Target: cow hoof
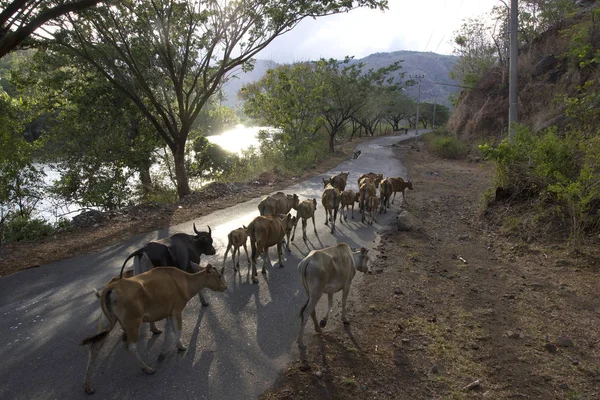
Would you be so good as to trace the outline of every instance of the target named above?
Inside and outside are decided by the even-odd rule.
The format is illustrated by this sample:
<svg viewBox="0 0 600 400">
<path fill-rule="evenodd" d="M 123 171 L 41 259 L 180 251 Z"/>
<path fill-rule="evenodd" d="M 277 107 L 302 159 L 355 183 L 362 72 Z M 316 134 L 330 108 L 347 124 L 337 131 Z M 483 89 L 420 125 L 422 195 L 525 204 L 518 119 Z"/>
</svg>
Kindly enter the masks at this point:
<svg viewBox="0 0 600 400">
<path fill-rule="evenodd" d="M 258 284 L 259 282 L 257 278 L 253 277 L 252 280 L 252 282 Z"/>
<path fill-rule="evenodd" d="M 143 372 L 149 375 L 151 375 L 155 373 L 155 370 L 149 367 L 145 367 L 147 368 L 142 368 Z"/>
<path fill-rule="evenodd" d="M 90 386 L 84 385 L 84 390 L 86 394 L 90 395 L 95 393 L 95 389 Z"/>
<path fill-rule="evenodd" d="M 311 369 L 310 365 L 304 360 L 300 366 L 300 368 L 299 366 L 300 371 L 305 372 L 312 370 Z"/>
<path fill-rule="evenodd" d="M 320 326 L 321 328 L 325 328 L 327 324 L 327 320 L 323 319 L 320 322 Z"/>
<path fill-rule="evenodd" d="M 278 266 L 281 268 L 284 268 L 285 266 L 286 265 L 282 263 Z"/>
<path fill-rule="evenodd" d="M 348 320 L 343 320 L 344 325 L 349 325 L 350 323 L 350 321 Z"/>
<path fill-rule="evenodd" d="M 182 346 L 177 348 L 178 352 L 184 352 L 188 349 L 186 347 Z"/>
<path fill-rule="evenodd" d="M 266 274 L 266 270 L 262 269 L 264 270 L 261 270 L 261 274 L 264 274 L 262 275 Z"/>
<path fill-rule="evenodd" d="M 162 363 L 166 358 L 167 357 L 163 354 L 159 354 L 157 358 L 157 362 L 160 363 Z M 145 370 L 144 372 L 146 372 Z"/>
<path fill-rule="evenodd" d="M 209 306 L 209 303 L 207 302 L 201 302 L 202 306 L 207 307 L 205 306 Z"/>
<path fill-rule="evenodd" d="M 157 335 L 162 333 L 162 330 L 158 329 L 154 329 L 156 330 L 151 330 L 151 331 L 153 335 Z M 123 341 L 126 341 L 126 338 L 124 334 Z"/>
</svg>

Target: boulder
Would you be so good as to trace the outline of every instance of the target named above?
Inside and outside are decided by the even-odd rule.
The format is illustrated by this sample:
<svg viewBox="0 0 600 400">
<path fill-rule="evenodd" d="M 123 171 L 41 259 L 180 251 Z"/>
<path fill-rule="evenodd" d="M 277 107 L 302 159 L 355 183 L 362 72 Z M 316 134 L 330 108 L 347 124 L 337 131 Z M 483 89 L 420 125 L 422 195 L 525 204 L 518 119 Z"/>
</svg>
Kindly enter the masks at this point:
<svg viewBox="0 0 600 400">
<path fill-rule="evenodd" d="M 422 230 L 422 225 L 420 221 L 413 215 L 407 211 L 402 211 L 396 216 L 397 224 L 397 229 L 400 231 L 418 231 Z"/>
</svg>

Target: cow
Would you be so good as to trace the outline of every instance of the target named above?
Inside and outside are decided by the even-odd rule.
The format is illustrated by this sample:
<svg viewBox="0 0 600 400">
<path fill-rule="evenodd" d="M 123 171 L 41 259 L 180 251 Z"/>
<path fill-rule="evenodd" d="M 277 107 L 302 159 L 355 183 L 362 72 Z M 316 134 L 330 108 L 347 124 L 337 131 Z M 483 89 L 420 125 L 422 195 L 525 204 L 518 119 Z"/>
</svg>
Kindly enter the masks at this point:
<svg viewBox="0 0 600 400">
<path fill-rule="evenodd" d="M 317 202 L 314 198 L 311 200 L 305 200 L 300 203 L 297 209 L 297 216 L 296 222 L 294 225 L 293 232 L 291 240 L 293 242 L 295 237 L 295 233 L 298 222 L 301 218 L 302 222 L 303 240 L 306 241 L 307 239 L 306 232 L 307 222 L 308 218 L 312 218 L 314 233 L 317 234 L 314 215 L 317 207 Z"/>
<path fill-rule="evenodd" d="M 336 221 L 339 205 L 340 205 L 341 197 L 339 190 L 330 184 L 328 184 L 325 188 L 322 194 L 322 204 L 325 210 L 325 225 L 329 225 L 328 222 L 331 221 L 331 233 L 333 234 L 335 230 L 335 219 Z"/>
<path fill-rule="evenodd" d="M 239 262 L 241 255 L 240 247 L 243 246 L 247 257 L 248 263 L 248 274 L 250 269 L 250 264 L 251 264 L 246 245 L 248 237 L 247 226 L 243 226 L 231 231 L 228 235 L 228 243 L 224 257 L 223 262 L 221 273 L 223 274 L 228 252 L 233 248 L 232 255 L 232 260 L 234 267 L 234 271 L 239 271 Z M 237 261 L 235 259 L 236 251 L 238 256 Z"/>
<path fill-rule="evenodd" d="M 361 150 L 357 150 L 353 152 L 353 159 L 357 159 L 361 154 Z"/>
<path fill-rule="evenodd" d="M 374 183 L 370 179 L 366 179 L 360 187 L 359 194 L 360 201 L 359 202 L 359 208 L 362 213 L 362 217 L 361 222 L 365 223 L 365 215 L 367 204 L 367 200 L 371 197 L 376 195 L 376 188 Z"/>
<path fill-rule="evenodd" d="M 179 269 L 189 272 L 198 272 L 192 263 L 199 265 L 201 254 L 212 255 L 217 254 L 213 244 L 212 233 L 209 225 L 208 232 L 201 232 L 197 230 L 194 223 L 193 228 L 196 235 L 192 235 L 181 233 L 174 234 L 171 237 L 149 242 L 143 247 L 135 251 L 128 256 L 124 262 L 121 271 L 121 278 L 125 266 L 130 258 L 134 258 L 134 275 L 149 271 L 151 268 L 159 266 L 173 266 Z M 153 334 L 160 334 L 161 330 L 157 328 L 153 321 L 150 325 L 150 329 Z M 199 300 L 203 306 L 208 306 L 208 302 L 204 298 L 202 294 L 198 293 Z"/>
<path fill-rule="evenodd" d="M 261 216 L 273 214 L 287 215 L 290 212 L 292 208 L 296 210 L 299 203 L 299 197 L 295 194 L 291 195 L 287 195 L 282 192 L 277 192 L 276 194 L 265 197 L 258 205 L 258 208 Z"/>
<path fill-rule="evenodd" d="M 336 188 L 340 191 L 340 193 L 344 191 L 347 183 L 347 179 L 349 174 L 349 172 L 343 173 L 345 172 L 341 172 L 341 173 L 332 177 L 330 181 L 331 185 Z"/>
<path fill-rule="evenodd" d="M 400 177 L 396 177 L 398 178 L 390 178 L 391 180 L 392 186 L 392 190 L 394 195 L 392 200 L 392 204 L 394 203 L 395 197 L 397 192 L 402 192 L 404 202 L 407 203 L 405 199 L 405 189 L 408 188 L 409 190 L 413 190 L 413 186 L 411 181 L 405 181 Z"/>
<path fill-rule="evenodd" d="M 345 242 L 339 244 L 319 250 L 312 250 L 298 265 L 298 270 L 302 284 L 307 294 L 308 298 L 300 312 L 301 322 L 297 342 L 300 352 L 301 359 L 306 368 L 306 347 L 303 342 L 304 329 L 307 317 L 311 316 L 315 327 L 315 331 L 320 332 L 327 324 L 328 318 L 333 306 L 333 294 L 342 291 L 342 321 L 346 324 L 350 323 L 346 317 L 346 302 L 352 281 L 357 271 L 368 273 L 368 249 L 362 248 L 357 251 L 352 250 Z M 328 293 L 328 308 L 325 316 L 318 324 L 315 308 L 323 293 Z"/>
<path fill-rule="evenodd" d="M 367 174 L 362 174 L 358 179 L 358 187 L 360 188 L 365 181 L 366 177 L 367 178 L 374 184 L 377 189 L 379 186 L 380 181 L 383 180 L 383 174 L 376 174 L 372 172 L 371 172 Z"/>
<path fill-rule="evenodd" d="M 109 327 L 95 335 L 84 339 L 80 345 L 89 345 L 89 356 L 84 383 L 84 389 L 86 393 L 91 394 L 95 392 L 91 382 L 92 367 L 108 335 L 118 322 L 124 330 L 127 348 L 136 358 L 146 374 L 153 374 L 154 370 L 145 363 L 137 352 L 137 347 L 139 336 L 139 327 L 142 322 L 154 322 L 167 318 L 165 337 L 162 350 L 158 358 L 160 363 L 172 349 L 174 343 L 179 351 L 186 351 L 180 339 L 182 327 L 182 312 L 189 300 L 206 287 L 214 291 L 225 291 L 227 286 L 220 272 L 209 264 L 204 268 L 200 268 L 199 272 L 192 274 L 170 267 L 157 267 L 129 278 L 124 278 L 110 284 L 100 294 L 101 309 L 104 315 L 109 321 Z M 171 331 L 174 336 L 174 341 L 169 340 Z"/>
<path fill-rule="evenodd" d="M 392 194 L 392 183 L 390 177 L 381 181 L 380 186 L 380 213 L 383 212 L 387 213 L 387 208 L 390 206 L 389 201 Z"/>
<path fill-rule="evenodd" d="M 348 209 L 351 205 L 352 209 L 352 219 L 354 219 L 353 213 L 354 211 L 354 203 L 359 202 L 359 193 L 356 193 L 352 190 L 348 189 L 341 193 L 341 199 L 340 220 L 341 223 L 342 215 L 347 222 L 347 217 Z M 345 213 L 344 211 L 345 208 Z"/>
<path fill-rule="evenodd" d="M 285 243 L 283 238 L 287 236 L 288 242 L 293 227 L 296 222 L 296 217 L 292 217 L 289 213 L 284 217 L 277 215 L 258 216 L 249 224 L 247 229 L 250 240 L 252 255 L 251 254 L 252 272 L 252 281 L 258 284 L 256 263 L 258 255 L 262 253 L 263 259 L 263 264 L 261 273 L 265 274 L 267 259 L 271 264 L 267 249 L 272 246 L 277 245 L 278 256 L 279 260 L 279 266 L 284 267 L 282 259 L 282 243 Z M 289 246 L 286 242 L 287 250 L 290 251 Z"/>
<path fill-rule="evenodd" d="M 373 196 L 368 197 L 365 206 L 367 211 L 368 211 L 371 218 L 370 222 L 366 222 L 372 226 L 373 222 L 377 222 L 375 218 L 375 216 L 376 212 L 380 205 L 380 201 L 378 197 L 375 195 L 371 195 Z"/>
</svg>

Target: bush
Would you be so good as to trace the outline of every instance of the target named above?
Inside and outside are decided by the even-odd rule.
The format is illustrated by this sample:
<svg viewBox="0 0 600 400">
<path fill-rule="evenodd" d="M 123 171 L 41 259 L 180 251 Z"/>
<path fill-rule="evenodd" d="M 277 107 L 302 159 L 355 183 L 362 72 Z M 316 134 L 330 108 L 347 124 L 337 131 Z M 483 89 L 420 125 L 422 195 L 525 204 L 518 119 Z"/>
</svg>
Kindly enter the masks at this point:
<svg viewBox="0 0 600 400">
<path fill-rule="evenodd" d="M 444 133 L 435 132 L 425 139 L 428 150 L 439 157 L 447 159 L 457 159 L 464 158 L 467 153 L 467 147 L 453 136 L 450 136 Z"/>
<path fill-rule="evenodd" d="M 4 242 L 14 242 L 28 240 L 34 240 L 50 234 L 54 231 L 53 227 L 45 221 L 41 219 L 32 219 L 21 216 L 17 216 L 8 222 L 5 227 L 4 236 Z"/>
</svg>

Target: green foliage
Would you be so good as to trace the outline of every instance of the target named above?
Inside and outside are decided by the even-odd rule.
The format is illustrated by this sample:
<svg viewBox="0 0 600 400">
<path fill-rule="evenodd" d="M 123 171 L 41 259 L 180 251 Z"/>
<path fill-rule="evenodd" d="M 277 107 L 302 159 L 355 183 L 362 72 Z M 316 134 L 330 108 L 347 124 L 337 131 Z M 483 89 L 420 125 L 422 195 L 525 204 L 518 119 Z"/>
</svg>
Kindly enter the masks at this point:
<svg viewBox="0 0 600 400">
<path fill-rule="evenodd" d="M 3 240 L 6 242 L 12 242 L 28 240 L 34 240 L 50 234 L 54 231 L 54 228 L 49 224 L 43 220 L 39 219 L 31 219 L 27 216 L 17 216 L 6 223 L 5 227 Z"/>
<path fill-rule="evenodd" d="M 490 27 L 480 19 L 475 19 L 471 18 L 462 24 L 461 28 L 455 33 L 454 40 L 456 45 L 454 53 L 460 57 L 450 73 L 451 78 L 458 80 L 462 85 L 473 87 L 490 69 L 495 63 L 497 59 L 496 48 L 492 40 Z"/>
<path fill-rule="evenodd" d="M 596 67 L 600 65 L 600 51 L 594 41 L 600 34 L 600 29 L 596 24 L 596 20 L 600 19 L 600 9 L 597 8 L 592 11 L 593 15 L 591 19 L 587 19 L 563 31 L 563 35 L 570 38 L 569 50 L 567 51 L 567 55 L 573 64 L 580 68 L 591 67 Z"/>
<path fill-rule="evenodd" d="M 210 143 L 206 137 L 200 136 L 194 142 L 194 161 L 190 167 L 190 174 L 204 179 L 216 179 L 222 175 L 228 173 L 233 167 L 238 157 L 234 154 L 225 150 L 216 144 Z"/>
<path fill-rule="evenodd" d="M 424 138 L 428 150 L 439 157 L 447 159 L 458 159 L 466 157 L 467 149 L 465 145 L 454 137 L 443 133 L 433 132 L 435 133 L 426 134 Z"/>
</svg>

